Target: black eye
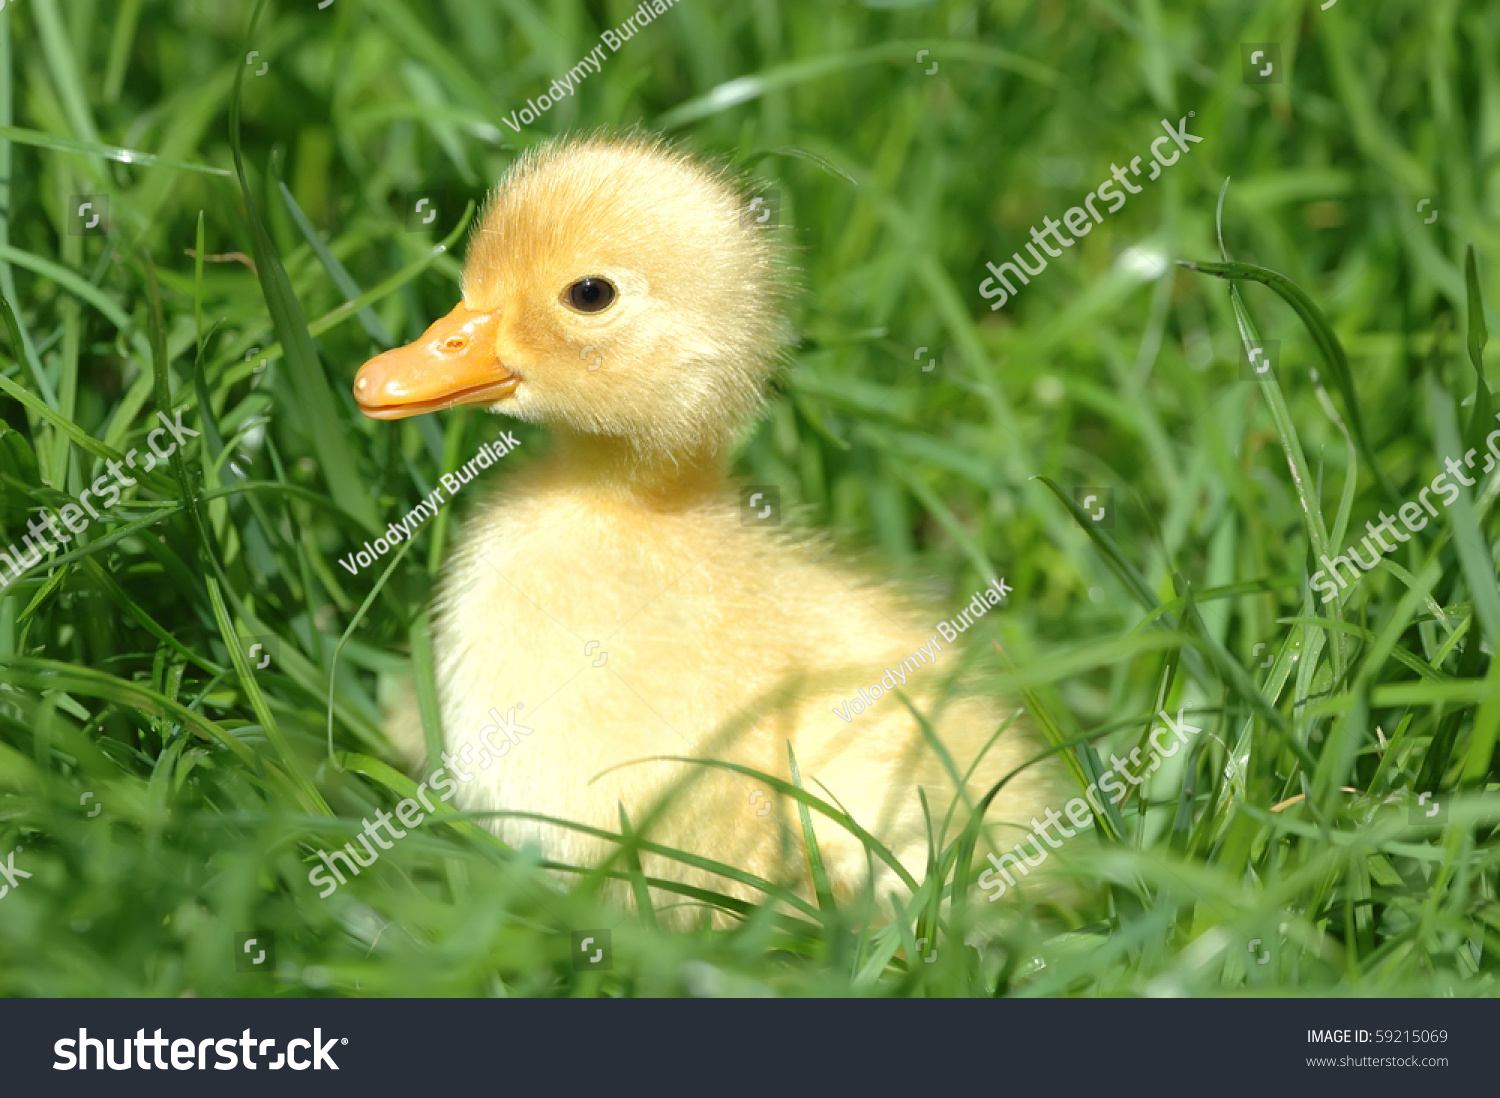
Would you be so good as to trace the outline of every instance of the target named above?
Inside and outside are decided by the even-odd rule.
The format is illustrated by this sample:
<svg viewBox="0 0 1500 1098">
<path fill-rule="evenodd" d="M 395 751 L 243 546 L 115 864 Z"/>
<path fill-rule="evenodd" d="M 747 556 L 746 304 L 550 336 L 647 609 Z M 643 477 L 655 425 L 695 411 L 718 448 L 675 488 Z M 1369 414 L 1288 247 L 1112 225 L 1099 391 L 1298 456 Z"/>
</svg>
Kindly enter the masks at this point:
<svg viewBox="0 0 1500 1098">
<path fill-rule="evenodd" d="M 586 278 L 573 284 L 567 292 L 567 301 L 573 308 L 586 313 L 593 313 L 601 311 L 609 306 L 616 297 L 615 289 L 608 281 L 596 278 Z"/>
</svg>

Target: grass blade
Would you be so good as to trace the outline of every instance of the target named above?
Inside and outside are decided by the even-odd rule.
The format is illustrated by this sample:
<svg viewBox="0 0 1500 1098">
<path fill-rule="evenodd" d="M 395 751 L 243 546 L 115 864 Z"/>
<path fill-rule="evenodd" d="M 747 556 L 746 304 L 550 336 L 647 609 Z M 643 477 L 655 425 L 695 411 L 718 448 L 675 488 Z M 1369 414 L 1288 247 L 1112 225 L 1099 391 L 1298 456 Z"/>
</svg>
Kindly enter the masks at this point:
<svg viewBox="0 0 1500 1098">
<path fill-rule="evenodd" d="M 358 301 L 363 292 L 344 266 L 329 249 L 308 219 L 283 181 L 278 178 L 276 184 L 289 212 L 308 243 L 320 260 L 347 302 Z M 367 305 L 358 309 L 356 314 L 366 332 L 383 348 L 391 348 L 395 340 L 373 309 Z"/>
<path fill-rule="evenodd" d="M 1269 287 L 1285 300 L 1299 316 L 1321 353 L 1330 373 L 1344 400 L 1347 414 L 1358 447 L 1384 493 L 1394 500 L 1396 492 L 1375 456 L 1366 433 L 1356 391 L 1347 358 L 1341 342 L 1319 307 L 1307 293 L 1285 276 L 1263 267 L 1239 262 L 1178 261 L 1181 267 L 1233 281 L 1239 279 L 1258 282 Z"/>
<path fill-rule="evenodd" d="M 107 144 L 94 139 L 84 140 L 6 125 L 0 125 L 0 139 L 47 150 L 92 156 L 132 166 L 167 168 L 229 179 L 235 178 L 230 170 L 209 165 L 183 161 L 138 150 Z"/>
<path fill-rule="evenodd" d="M 811 875 L 818 906 L 821 911 L 832 914 L 837 912 L 837 906 L 833 898 L 829 881 L 817 842 L 807 804 L 799 799 L 797 803 L 800 824 Z M 789 766 L 792 782 L 796 789 L 805 793 L 791 743 L 787 742 Z"/>
<path fill-rule="evenodd" d="M 640 861 L 638 839 L 632 830 L 629 819 L 623 804 L 617 802 L 622 837 L 621 852 L 626 865 L 639 919 L 649 929 L 655 929 L 657 925 L 656 916 Z"/>
<path fill-rule="evenodd" d="M 1053 86 L 1059 75 L 1052 69 L 1009 51 L 976 43 L 951 40 L 912 40 L 891 42 L 859 50 L 825 54 L 812 58 L 770 67 L 755 75 L 739 77 L 719 85 L 706 94 L 679 105 L 657 118 L 656 125 L 663 129 L 672 129 L 710 116 L 774 92 L 797 86 L 829 75 L 876 63 L 913 57 L 923 48 L 944 60 L 963 60 L 1014 73 L 1045 86 Z"/>
<path fill-rule="evenodd" d="M 373 533 L 379 525 L 372 498 L 359 480 L 354 454 L 348 443 L 327 378 L 308 329 L 306 318 L 258 211 L 245 171 L 240 136 L 240 117 L 245 67 L 239 68 L 230 106 L 230 143 L 250 230 L 258 279 L 286 360 L 300 415 L 318 456 L 324 478 L 335 501 Z M 258 0 L 245 41 L 250 41 L 265 0 Z"/>
</svg>

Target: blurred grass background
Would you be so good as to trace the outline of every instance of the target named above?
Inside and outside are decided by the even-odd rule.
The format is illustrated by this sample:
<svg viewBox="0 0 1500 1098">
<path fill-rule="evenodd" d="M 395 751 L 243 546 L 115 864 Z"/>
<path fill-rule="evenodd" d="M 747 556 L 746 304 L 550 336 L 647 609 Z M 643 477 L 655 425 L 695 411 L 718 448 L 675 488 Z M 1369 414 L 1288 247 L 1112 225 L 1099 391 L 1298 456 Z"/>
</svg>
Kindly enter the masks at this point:
<svg viewBox="0 0 1500 1098">
<path fill-rule="evenodd" d="M 55 559 L 0 592 L 0 855 L 31 874 L 0 900 L 0 992 L 11 995 L 1122 994 L 1489 994 L 1499 958 L 1493 747 L 1500 718 L 1493 484 L 1402 546 L 1335 612 L 1306 591 L 1316 544 L 1342 549 L 1381 508 L 1414 497 L 1473 425 L 1480 327 L 1463 271 L 1470 245 L 1494 315 L 1500 163 L 1500 9 L 1483 3 L 1101 0 L 678 3 L 520 133 L 505 122 L 634 12 L 626 0 L 561 4 L 508 0 L 341 0 L 269 4 L 247 42 L 252 6 L 240 0 L 12 0 L 0 14 L 0 293 L 15 309 L 0 344 L 0 544 L 18 541 L 39 506 L 57 510 L 145 437 L 160 410 L 181 408 L 201 436 Z M 753 912 L 738 930 L 673 935 L 599 905 L 588 874 L 568 886 L 464 824 L 426 826 L 325 902 L 307 882 L 310 857 L 402 794 L 379 728 L 381 691 L 427 658 L 426 596 L 468 498 L 445 510 L 393 566 L 349 577 L 335 561 L 402 513 L 501 426 L 472 409 L 386 424 L 358 416 L 348 386 L 371 353 L 414 336 L 455 301 L 465 212 L 525 146 L 568 129 L 637 124 L 734 162 L 777 190 L 800 266 L 796 353 L 737 468 L 845 543 L 956 608 L 993 573 L 1017 590 L 970 646 L 986 689 L 1018 697 L 1089 766 L 1140 741 L 1156 708 L 1192 704 L 1205 733 L 1153 778 L 1149 808 L 1127 803 L 1122 836 L 1080 835 L 1055 862 L 1077 890 L 937 906 L 942 879 L 906 910 Z M 1199 145 L 993 314 L 976 289 L 997 262 L 1188 112 Z M 1341 433 L 1353 413 L 1318 334 L 1266 286 L 1243 283 L 1240 321 L 1227 283 L 1171 262 L 1219 259 L 1214 206 L 1226 176 L 1222 237 L 1230 258 L 1283 272 L 1317 303 L 1347 352 L 1358 408 L 1394 501 Z M 1282 344 L 1277 378 L 1242 379 L 1241 323 Z M 573 972 L 571 931 L 613 928 L 613 971 Z M 1113 491 L 1114 528 L 1087 532 L 1065 501 L 1079 485 Z M 1280 43 L 1285 80 L 1247 86 L 1240 43 Z M 235 933 L 274 934 L 275 972 L 237 972 Z M 1447 827 L 1414 825 L 1407 805 L 1414 790 L 1441 791 Z M 78 234 L 77 195 L 108 197 L 108 233 Z M 248 639 L 275 638 L 274 666 L 253 670 Z M 235 173 L 232 114 L 238 96 L 245 191 Z M 531 460 L 545 440 L 527 426 L 513 462 Z M 939 942 L 934 963 L 909 963 L 923 934 Z M 440 210 L 430 226 L 410 216 L 420 195 Z"/>
</svg>

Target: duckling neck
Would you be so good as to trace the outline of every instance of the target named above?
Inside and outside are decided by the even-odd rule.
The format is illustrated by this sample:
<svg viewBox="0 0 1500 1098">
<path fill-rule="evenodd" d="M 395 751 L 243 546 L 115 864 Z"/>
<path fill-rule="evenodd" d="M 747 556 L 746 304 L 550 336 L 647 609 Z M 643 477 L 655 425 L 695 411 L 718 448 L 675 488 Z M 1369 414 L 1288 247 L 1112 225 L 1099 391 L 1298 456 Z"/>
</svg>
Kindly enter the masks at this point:
<svg viewBox="0 0 1500 1098">
<path fill-rule="evenodd" d="M 708 444 L 689 451 L 666 453 L 643 453 L 623 438 L 562 431 L 555 433 L 555 447 L 550 471 L 554 476 L 617 501 L 630 501 L 654 507 L 690 505 L 716 493 L 726 484 L 726 459 L 721 448 Z"/>
</svg>

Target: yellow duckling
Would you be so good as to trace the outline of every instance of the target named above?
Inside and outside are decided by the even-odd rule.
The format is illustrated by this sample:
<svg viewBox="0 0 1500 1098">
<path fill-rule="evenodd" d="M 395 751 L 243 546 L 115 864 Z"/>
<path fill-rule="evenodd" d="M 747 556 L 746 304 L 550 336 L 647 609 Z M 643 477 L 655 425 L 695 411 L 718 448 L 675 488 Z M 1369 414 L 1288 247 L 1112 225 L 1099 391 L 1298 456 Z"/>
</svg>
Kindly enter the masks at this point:
<svg viewBox="0 0 1500 1098">
<path fill-rule="evenodd" d="M 436 598 L 434 638 L 444 736 L 464 811 L 503 811 L 490 826 L 511 845 L 536 840 L 553 861 L 598 865 L 617 844 L 513 813 L 532 813 L 618 833 L 622 811 L 649 840 L 810 892 L 795 803 L 742 773 L 653 759 L 664 755 L 725 760 L 790 780 L 788 741 L 808 792 L 834 802 L 887 845 L 919 881 L 925 868 L 928 835 L 916 787 L 924 787 L 937 828 L 956 791 L 950 774 L 891 685 L 898 685 L 934 726 L 961 774 L 1014 709 L 978 696 L 938 704 L 937 687 L 958 662 L 933 613 L 829 561 L 824 543 L 753 522 L 724 470 L 732 442 L 757 413 L 784 337 L 777 237 L 743 217 L 744 199 L 726 174 L 651 140 L 592 137 L 551 142 L 520 157 L 488 202 L 462 272 L 462 302 L 414 343 L 382 354 L 360 369 L 353 391 L 366 416 L 392 419 L 469 403 L 547 426 L 555 443 L 548 458 L 514 474 L 468 518 Z M 811 817 L 836 897 L 860 895 L 870 877 L 867 853 L 856 838 L 816 811 Z M 971 800 L 1036 752 L 1015 726 L 991 746 L 967 787 Z M 1042 806 L 1047 782 L 1033 767 L 1006 785 L 987 819 L 1022 824 Z M 756 890 L 666 856 L 642 854 L 646 875 L 757 900 Z M 389 735 L 414 763 L 425 755 L 414 702 L 394 713 Z"/>
</svg>

